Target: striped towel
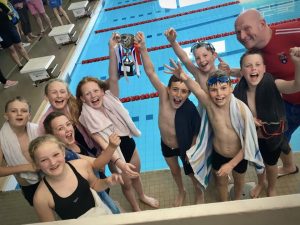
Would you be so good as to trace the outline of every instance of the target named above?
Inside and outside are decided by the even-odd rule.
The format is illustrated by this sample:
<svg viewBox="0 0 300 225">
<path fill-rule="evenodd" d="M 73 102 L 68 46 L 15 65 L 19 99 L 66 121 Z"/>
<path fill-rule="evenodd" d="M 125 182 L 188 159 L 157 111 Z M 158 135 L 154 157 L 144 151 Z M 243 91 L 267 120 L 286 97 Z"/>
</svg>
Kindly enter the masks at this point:
<svg viewBox="0 0 300 225">
<path fill-rule="evenodd" d="M 186 153 L 188 157 L 190 164 L 193 169 L 195 178 L 199 181 L 201 185 L 205 188 L 207 187 L 209 180 L 211 168 L 211 164 L 212 142 L 212 131 L 211 127 L 205 107 L 199 104 L 198 108 L 201 119 L 201 123 L 200 130 L 197 136 L 196 144 L 191 147 Z"/>
<path fill-rule="evenodd" d="M 259 150 L 256 130 L 252 114 L 248 107 L 241 101 L 236 98 L 232 94 L 230 104 L 230 113 L 232 124 L 236 132 L 240 138 L 242 147 L 244 150 L 244 159 L 255 163 L 257 173 L 262 173 L 264 170 L 264 166 L 262 157 Z M 195 178 L 199 181 L 201 185 L 205 188 L 207 187 L 209 181 L 211 169 L 211 165 L 212 143 L 213 134 L 211 126 L 209 122 L 208 115 L 203 105 L 199 105 L 199 113 L 201 117 L 201 125 L 199 133 L 196 140 L 196 144 L 187 151 L 187 155 L 189 159 L 190 164 L 193 169 Z"/>
</svg>

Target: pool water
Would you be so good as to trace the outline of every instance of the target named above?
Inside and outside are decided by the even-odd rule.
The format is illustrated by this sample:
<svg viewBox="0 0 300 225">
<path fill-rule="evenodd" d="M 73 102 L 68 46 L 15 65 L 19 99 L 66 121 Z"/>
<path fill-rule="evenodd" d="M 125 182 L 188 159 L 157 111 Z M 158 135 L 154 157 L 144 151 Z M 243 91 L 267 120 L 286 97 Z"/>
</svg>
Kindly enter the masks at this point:
<svg viewBox="0 0 300 225">
<path fill-rule="evenodd" d="M 148 20 L 181 13 L 231 2 L 233 1 L 210 0 L 180 8 L 170 9 L 162 8 L 159 1 L 154 1 L 109 11 L 102 10 L 99 15 L 86 44 L 78 59 L 70 78 L 70 88 L 74 95 L 78 83 L 84 76 L 93 76 L 103 79 L 107 79 L 108 67 L 108 60 L 101 61 L 87 64 L 81 64 L 82 60 L 90 59 L 108 55 L 108 41 L 112 32 L 127 33 L 135 34 L 138 30 L 144 32 L 148 48 L 169 44 L 162 33 L 169 27 L 174 27 L 178 34 L 177 41 L 186 41 L 202 37 L 233 31 L 234 29 L 233 25 L 236 17 L 243 9 L 256 8 L 260 10 L 265 16 L 268 23 L 271 23 L 299 17 L 300 7 L 300 0 L 289 1 L 269 0 L 252 1 L 248 0 L 240 1 L 240 3 L 177 17 L 110 31 L 98 33 L 93 32 L 96 30 L 119 26 Z M 160 136 L 158 126 L 158 98 L 149 98 L 147 99 L 124 103 L 138 128 L 142 131 L 142 137 L 135 138 L 141 159 L 142 163 L 142 171 L 149 171 L 167 168 L 167 166 L 162 155 L 160 145 Z M 235 35 L 212 39 L 211 42 L 218 46 L 217 50 L 222 58 L 232 67 L 239 67 L 239 59 L 244 50 L 243 46 L 237 41 Z M 137 95 L 155 92 L 154 89 L 141 68 L 142 73 L 140 77 L 130 77 L 128 82 L 124 79 L 120 79 L 120 98 Z M 163 64 L 168 63 L 170 58 L 177 59 L 171 47 L 159 50 L 150 52 L 150 56 L 155 66 L 156 71 L 162 81 L 166 84 L 170 76 L 163 73 L 164 68 Z M 105 1 L 104 9 L 139 2 L 135 0 Z M 300 150 L 300 129 L 298 129 L 292 138 L 291 145 L 294 150 Z M 190 96 L 192 101 L 197 102 L 194 96 Z M 182 45 L 187 49 L 190 45 Z"/>
</svg>

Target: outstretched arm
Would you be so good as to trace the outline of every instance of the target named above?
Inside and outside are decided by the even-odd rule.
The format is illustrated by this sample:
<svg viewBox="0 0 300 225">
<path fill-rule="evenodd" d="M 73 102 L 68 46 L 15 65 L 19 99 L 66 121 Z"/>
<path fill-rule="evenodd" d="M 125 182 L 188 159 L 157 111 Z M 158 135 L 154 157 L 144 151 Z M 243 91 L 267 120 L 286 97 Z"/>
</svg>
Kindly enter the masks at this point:
<svg viewBox="0 0 300 225">
<path fill-rule="evenodd" d="M 200 86 L 197 82 L 191 79 L 183 70 L 181 66 L 180 62 L 179 62 L 176 64 L 174 60 L 171 59 L 170 61 L 173 66 L 174 67 L 169 66 L 165 64 L 164 66 L 170 70 L 168 71 L 163 71 L 166 73 L 175 75 L 178 79 L 182 80 L 187 86 L 191 92 L 193 92 L 199 101 L 206 105 L 208 105 L 210 101 L 209 98 L 209 97 L 206 93 Z"/>
<path fill-rule="evenodd" d="M 180 60 L 185 66 L 189 72 L 193 75 L 198 82 L 200 71 L 193 63 L 190 59 L 186 52 L 183 49 L 176 40 L 177 34 L 175 29 L 173 28 L 168 28 L 164 33 L 167 39 L 171 45 L 175 53 Z"/>
<path fill-rule="evenodd" d="M 159 93 L 165 92 L 166 91 L 166 87 L 164 85 L 159 79 L 159 78 L 156 73 L 152 62 L 148 53 L 145 41 L 145 37 L 143 33 L 138 31 L 135 37 L 135 44 L 139 47 L 142 59 L 145 72 L 150 80 L 152 84 Z"/>
<path fill-rule="evenodd" d="M 1 147 L 0 148 L 0 177 L 16 174 L 23 172 L 36 172 L 36 171 L 32 164 L 28 163 L 29 164 L 25 164 L 14 166 L 4 166 L 3 163 L 3 153 Z"/>
<path fill-rule="evenodd" d="M 290 49 L 290 55 L 295 67 L 295 76 L 294 80 L 288 81 L 280 79 L 275 80 L 275 82 L 279 91 L 282 93 L 287 94 L 291 94 L 300 91 L 300 47 L 295 47 Z"/>
<path fill-rule="evenodd" d="M 112 33 L 112 35 L 109 41 L 109 77 L 108 81 L 110 90 L 113 95 L 117 97 L 119 96 L 119 86 L 118 82 L 119 78 L 118 71 L 118 64 L 117 59 L 114 48 L 120 41 L 120 35 L 117 33 Z"/>
</svg>

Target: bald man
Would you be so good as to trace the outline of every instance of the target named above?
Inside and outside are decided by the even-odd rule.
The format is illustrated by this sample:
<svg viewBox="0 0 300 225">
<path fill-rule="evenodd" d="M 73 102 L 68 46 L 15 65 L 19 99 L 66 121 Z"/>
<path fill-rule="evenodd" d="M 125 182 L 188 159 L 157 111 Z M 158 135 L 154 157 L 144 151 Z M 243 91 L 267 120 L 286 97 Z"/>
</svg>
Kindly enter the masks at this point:
<svg viewBox="0 0 300 225">
<path fill-rule="evenodd" d="M 262 52 L 266 66 L 266 71 L 272 74 L 275 79 L 294 80 L 295 68 L 289 54 L 289 49 L 293 47 L 300 46 L 300 20 L 276 25 L 276 26 L 269 27 L 260 12 L 254 9 L 249 9 L 240 14 L 235 21 L 235 30 L 238 41 L 248 49 L 258 49 Z M 285 135 L 290 142 L 293 132 L 300 126 L 300 92 L 288 95 L 282 94 L 285 103 L 286 113 L 288 124 L 288 128 L 285 133 Z M 283 162 L 283 166 L 278 169 L 278 177 L 290 174 L 298 173 L 298 167 L 294 164 L 293 155 L 291 151 L 281 153 L 281 158 Z"/>
</svg>

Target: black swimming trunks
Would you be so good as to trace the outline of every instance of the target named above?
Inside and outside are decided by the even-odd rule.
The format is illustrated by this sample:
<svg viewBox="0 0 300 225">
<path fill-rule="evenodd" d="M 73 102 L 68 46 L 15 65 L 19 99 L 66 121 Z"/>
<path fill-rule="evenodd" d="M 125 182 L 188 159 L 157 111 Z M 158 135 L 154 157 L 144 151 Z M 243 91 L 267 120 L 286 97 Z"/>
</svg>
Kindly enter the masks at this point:
<svg viewBox="0 0 300 225">
<path fill-rule="evenodd" d="M 280 156 L 281 152 L 290 152 L 291 150 L 291 148 L 286 137 L 283 134 L 279 136 L 275 136 L 267 139 L 258 138 L 259 148 L 265 164 L 272 166 L 272 165 L 276 165 Z"/>
<path fill-rule="evenodd" d="M 122 136 L 124 137 L 120 137 L 121 141 L 120 146 L 121 151 L 124 157 L 126 162 L 129 163 L 131 160 L 133 154 L 135 150 L 136 146 L 134 139 L 129 137 L 130 136 Z"/>
<path fill-rule="evenodd" d="M 221 155 L 214 150 L 212 152 L 212 168 L 217 171 L 221 168 L 221 166 L 225 164 L 231 160 L 233 158 L 228 158 Z M 245 173 L 247 169 L 248 161 L 244 159 L 237 165 L 237 166 L 232 169 L 238 173 Z"/>
<path fill-rule="evenodd" d="M 175 149 L 172 149 L 163 143 L 162 139 L 161 142 L 161 147 L 163 155 L 166 158 L 177 156 L 179 156 L 183 164 L 184 171 L 186 175 L 192 174 L 194 173 L 192 168 L 190 164 L 187 162 L 186 161 L 186 157 L 180 155 L 180 150 L 179 148 Z"/>
</svg>

